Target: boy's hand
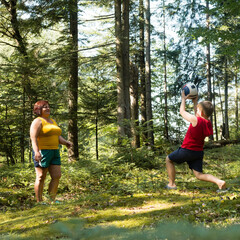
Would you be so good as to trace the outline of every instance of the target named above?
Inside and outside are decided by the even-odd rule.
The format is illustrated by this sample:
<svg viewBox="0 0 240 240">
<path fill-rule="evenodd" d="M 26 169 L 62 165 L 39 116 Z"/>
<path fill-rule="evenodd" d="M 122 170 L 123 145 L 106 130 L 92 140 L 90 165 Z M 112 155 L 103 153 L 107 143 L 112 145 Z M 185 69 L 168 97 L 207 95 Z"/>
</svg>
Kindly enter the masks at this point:
<svg viewBox="0 0 240 240">
<path fill-rule="evenodd" d="M 188 96 L 186 96 L 184 90 L 182 90 L 181 96 L 182 100 L 184 100 L 188 99 Z"/>
<path fill-rule="evenodd" d="M 198 94 L 196 97 L 192 99 L 192 102 L 195 104 L 197 104 L 198 100 Z"/>
</svg>

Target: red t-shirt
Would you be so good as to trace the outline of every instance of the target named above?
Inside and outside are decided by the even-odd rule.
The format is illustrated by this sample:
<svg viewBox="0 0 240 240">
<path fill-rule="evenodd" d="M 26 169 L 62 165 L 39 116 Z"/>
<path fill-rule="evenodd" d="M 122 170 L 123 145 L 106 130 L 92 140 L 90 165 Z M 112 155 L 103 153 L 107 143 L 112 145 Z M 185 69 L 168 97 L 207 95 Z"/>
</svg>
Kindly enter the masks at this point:
<svg viewBox="0 0 240 240">
<path fill-rule="evenodd" d="M 203 151 L 204 141 L 205 137 L 212 135 L 213 135 L 213 130 L 212 126 L 211 121 L 200 117 L 197 117 L 197 125 L 194 127 L 190 124 L 183 142 L 181 147 L 187 149 L 197 151 Z"/>
</svg>

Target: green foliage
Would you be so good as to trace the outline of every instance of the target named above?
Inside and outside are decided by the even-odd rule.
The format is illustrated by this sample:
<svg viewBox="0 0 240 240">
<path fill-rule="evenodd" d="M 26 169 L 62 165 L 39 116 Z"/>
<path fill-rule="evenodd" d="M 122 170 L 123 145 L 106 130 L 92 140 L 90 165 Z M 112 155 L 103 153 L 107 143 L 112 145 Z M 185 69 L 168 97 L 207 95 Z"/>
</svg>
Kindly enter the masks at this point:
<svg viewBox="0 0 240 240">
<path fill-rule="evenodd" d="M 212 0 L 209 12 L 211 16 L 211 29 L 205 29 L 206 15 L 206 8 L 200 1 L 175 1 L 166 6 L 166 27 L 171 30 L 169 23 L 178 22 L 172 30 L 179 35 L 174 39 L 170 39 L 166 35 L 167 49 L 163 51 L 161 42 L 163 38 L 162 29 L 154 30 L 155 24 L 162 25 L 162 20 L 153 21 L 151 40 L 153 44 L 152 60 L 153 99 L 156 143 L 154 153 L 145 146 L 138 149 L 131 148 L 130 139 L 124 139 L 121 146 L 117 145 L 116 108 L 116 77 L 115 50 L 114 35 L 113 1 L 108 0 L 79 2 L 79 14 L 80 18 L 79 31 L 79 104 L 78 108 L 79 142 L 81 154 L 80 162 L 68 164 L 66 153 L 62 150 L 63 160 L 62 170 L 63 174 L 59 188 L 59 196 L 66 201 L 62 207 L 48 206 L 34 206 L 34 192 L 33 188 L 35 175 L 32 164 L 19 164 L 21 152 L 25 148 L 25 155 L 29 154 L 29 128 L 32 118 L 32 105 L 36 99 L 46 99 L 50 102 L 53 116 L 62 127 L 64 136 L 67 136 L 67 93 L 69 74 L 69 60 L 72 52 L 69 46 L 69 1 L 40 1 L 33 2 L 19 1 L 16 7 L 17 21 L 12 26 L 10 10 L 0 3 L 1 36 L 0 57 L 0 135 L 1 143 L 0 147 L 1 161 L 7 159 L 8 164 L 18 162 L 15 166 L 0 165 L 0 210 L 3 214 L 1 218 L 0 230 L 5 236 L 10 232 L 18 234 L 34 232 L 34 227 L 48 238 L 49 232 L 44 228 L 49 223 L 74 216 L 86 217 L 91 225 L 125 221 L 126 226 L 135 226 L 139 228 L 154 225 L 163 219 L 178 219 L 182 218 L 195 224 L 202 223 L 206 225 L 225 225 L 239 222 L 239 196 L 239 146 L 233 146 L 207 151 L 205 155 L 205 166 L 209 172 L 225 178 L 233 189 L 226 195 L 216 196 L 212 186 L 206 183 L 200 183 L 192 178 L 186 166 L 177 167 L 179 190 L 172 194 L 163 190 L 166 181 L 165 156 L 174 149 L 172 144 L 182 141 L 185 124 L 178 114 L 181 85 L 187 81 L 194 81 L 201 89 L 201 97 L 206 96 L 205 56 L 203 49 L 207 43 L 211 43 L 211 56 L 214 75 L 219 86 L 215 86 L 215 90 L 219 90 L 219 94 L 215 94 L 218 115 L 217 120 L 221 118 L 221 104 L 223 95 L 220 91 L 223 85 L 224 71 L 223 58 L 225 54 L 229 62 L 229 86 L 234 90 L 232 72 L 238 77 L 239 61 L 238 57 L 239 41 L 239 2 L 233 1 Z M 138 2 L 132 0 L 130 10 L 130 49 L 131 61 L 137 62 L 139 50 L 139 35 Z M 163 57 L 166 52 L 167 59 L 168 99 L 170 144 L 162 137 L 164 132 L 164 114 Z M 168 208 L 139 214 L 135 212 L 144 209 L 144 201 L 151 202 L 154 198 Z M 240 138 L 236 130 L 237 118 L 233 113 L 238 106 L 233 106 L 231 97 L 229 109 L 230 129 L 231 135 Z M 86 12 L 94 6 L 99 14 L 99 19 L 84 20 L 82 13 Z M 162 2 L 159 0 L 160 8 L 156 7 L 152 15 L 162 16 Z M 95 159 L 95 138 L 99 140 L 99 160 Z M 121 213 L 120 207 L 133 207 L 130 217 L 128 212 Z M 14 39 L 14 26 L 19 28 L 19 37 Z M 79 230 L 88 234 L 88 229 L 81 225 Z M 103 235 L 111 237 L 111 231 L 107 228 Z M 101 232 L 102 228 L 92 228 L 94 233 Z M 71 229 L 64 234 L 73 237 Z M 143 231 L 144 239 L 148 238 L 148 232 Z M 92 49 L 92 53 L 85 54 L 88 47 Z M 105 216 L 101 211 L 110 212 L 109 216 Z M 22 221 L 28 225 L 30 229 L 23 227 Z M 43 197 L 47 199 L 46 188 Z M 95 44 L 103 46 L 95 49 Z M 104 10 L 105 17 L 99 10 Z M 186 205 L 175 206 L 184 202 Z M 124 235 L 126 231 L 118 230 Z M 47 177 L 46 184 L 50 183 Z M 169 16 L 174 18 L 171 22 Z"/>
<path fill-rule="evenodd" d="M 116 239 L 117 236 L 123 236 L 121 235 L 127 231 L 123 229 L 118 229 L 114 227 L 107 228 L 103 228 L 98 226 L 90 229 L 86 229 L 84 226 L 84 222 L 83 221 L 75 220 L 71 220 L 66 223 L 58 223 L 53 226 L 53 229 L 58 232 L 60 232 L 65 236 L 69 237 L 71 239 L 84 239 L 88 240 L 95 239 Z"/>
<path fill-rule="evenodd" d="M 67 163 L 66 153 L 62 150 L 62 172 L 57 199 L 62 202 L 58 204 L 49 204 L 45 185 L 44 194 L 45 205 L 36 204 L 34 198 L 34 186 L 35 174 L 33 164 L 17 164 L 13 166 L 7 166 L 3 164 L 0 167 L 0 229 L 1 239 L 102 239 L 164 239 L 224 239 L 239 239 L 239 225 L 239 190 L 239 145 L 229 145 L 221 148 L 205 150 L 204 171 L 225 179 L 230 190 L 225 193 L 216 193 L 216 188 L 213 184 L 199 181 L 194 177 L 186 165 L 176 166 L 178 190 L 170 191 L 164 189 L 167 179 L 165 164 L 165 156 L 159 157 L 158 168 L 149 170 L 138 167 L 135 164 L 112 158 L 102 158 L 97 161 L 90 158 L 86 158 L 71 164 Z M 50 180 L 49 175 L 46 180 L 46 186 Z"/>
<path fill-rule="evenodd" d="M 122 164 L 127 163 L 135 165 L 137 167 L 148 169 L 152 168 L 156 168 L 160 165 L 158 165 L 158 161 L 155 154 L 149 147 L 145 146 L 142 147 L 137 149 L 132 147 L 128 145 L 130 144 L 124 144 L 120 147 L 117 147 L 118 152 L 114 158 L 111 162 L 113 162 L 113 161 L 118 164 Z"/>
<path fill-rule="evenodd" d="M 238 240 L 240 237 L 240 229 L 239 225 L 234 225 L 226 228 L 220 229 L 209 229 L 203 226 L 195 226 L 189 223 L 185 222 L 174 222 L 164 223 L 156 226 L 152 226 L 150 230 L 149 229 L 145 229 L 141 231 L 135 231 L 123 229 L 124 228 L 108 227 L 106 228 L 97 226 L 92 228 L 84 228 L 85 222 L 80 220 L 74 219 L 76 220 L 71 220 L 65 223 L 57 223 L 53 228 L 64 235 L 73 240 L 77 239 L 81 240 L 108 239 L 115 239 L 130 240 L 134 239 L 145 240 L 153 240 L 151 239 L 165 240 L 163 239 L 170 240 L 176 239 L 183 240 L 189 239 L 202 240 L 208 239 L 219 240 L 226 240 L 224 239 Z"/>
<path fill-rule="evenodd" d="M 147 190 L 155 191 L 159 186 L 162 179 L 158 170 L 152 173 L 148 173 L 148 168 L 151 167 L 159 168 L 161 164 L 152 151 L 139 149 L 138 151 L 135 149 L 131 149 L 132 152 L 118 153 L 110 158 L 100 158 L 99 161 L 93 161 L 89 159 L 81 160 L 70 165 L 63 163 L 64 165 L 62 169 L 64 180 L 59 188 L 59 192 L 63 193 L 67 191 L 73 193 L 81 194 L 82 193 L 102 191 L 112 195 L 131 195 L 135 193 L 149 191 Z"/>
<path fill-rule="evenodd" d="M 14 209 L 23 209 L 33 204 L 32 199 L 33 201 L 33 196 L 34 192 L 33 188 L 35 177 L 35 173 L 32 165 L 28 164 L 17 164 L 13 166 L 1 166 L 0 177 L 0 184 L 1 188 L 0 197 L 0 207 L 2 211 L 7 211 L 9 208 Z"/>
<path fill-rule="evenodd" d="M 71 51 L 69 47 L 68 15 L 69 5 L 67 1 L 51 1 L 47 2 L 42 0 L 32 3 L 21 1 L 16 6 L 17 24 L 20 36 L 24 45 L 24 51 L 17 46 L 13 26 L 10 20 L 10 12 L 5 5 L 1 4 L 0 11 L 1 29 L 2 34 L 0 50 L 0 79 L 1 83 L 0 104 L 0 136 L 3 141 L 0 147 L 0 153 L 10 162 L 20 161 L 23 147 L 27 156 L 29 145 L 29 126 L 32 120 L 32 106 L 35 100 L 46 99 L 50 102 L 54 117 L 63 128 L 64 136 L 67 136 L 68 103 L 67 94 Z M 223 79 L 222 54 L 227 55 L 230 62 L 228 71 L 237 73 L 233 66 L 238 69 L 238 62 L 237 51 L 239 44 L 239 3 L 235 1 L 223 1 L 213 0 L 209 13 L 211 17 L 211 30 L 205 29 L 206 9 L 200 1 L 179 1 L 171 2 L 165 1 L 166 9 L 166 29 L 173 30 L 181 37 L 175 36 L 170 39 L 171 33 L 166 33 L 166 52 L 163 48 L 162 43 L 163 39 L 162 26 L 163 3 L 160 1 L 152 14 L 152 33 L 151 37 L 154 50 L 152 54 L 152 80 L 154 123 L 157 148 L 164 152 L 167 147 L 162 137 L 165 129 L 163 112 L 165 107 L 163 85 L 164 53 L 167 58 L 167 78 L 168 82 L 167 91 L 168 99 L 169 131 L 170 141 L 174 142 L 182 140 L 184 130 L 180 128 L 184 123 L 179 117 L 178 112 L 180 95 L 179 91 L 182 84 L 187 81 L 194 81 L 201 89 L 201 97 L 206 96 L 205 85 L 206 87 L 205 57 L 202 44 L 210 43 L 213 48 L 211 59 L 216 59 L 212 66 L 217 67 L 213 74 L 219 82 L 219 90 Z M 113 1 L 107 0 L 97 1 L 79 2 L 79 80 L 78 119 L 80 152 L 85 156 L 89 151 L 93 155 L 92 146 L 97 126 L 99 131 L 110 128 L 112 123 L 116 123 L 116 71 L 114 33 Z M 130 51 L 131 61 L 138 65 L 139 43 L 139 19 L 138 15 L 139 3 L 132 1 L 130 5 Z M 156 163 L 152 156 L 148 156 L 143 147 L 139 152 L 128 148 L 125 156 L 119 156 L 120 161 L 133 163 L 140 167 L 154 167 Z M 228 100 L 231 105 L 229 116 L 230 123 L 235 122 L 230 127 L 231 137 L 239 137 L 236 132 L 237 118 L 233 113 L 237 107 L 232 104 L 232 98 Z M 105 136 L 99 139 L 99 155 L 105 155 L 103 144 L 111 141 Z M 93 6 L 95 12 L 99 12 L 99 18 L 94 17 L 85 21 L 84 12 L 92 11 Z M 222 94 L 216 95 L 217 119 L 219 121 L 221 110 L 219 100 Z M 111 140 L 116 143 L 117 135 Z M 229 78 L 230 84 L 232 84 L 232 78 Z M 175 20 L 180 24 L 174 25 Z M 145 157 L 151 158 L 146 161 Z"/>
</svg>

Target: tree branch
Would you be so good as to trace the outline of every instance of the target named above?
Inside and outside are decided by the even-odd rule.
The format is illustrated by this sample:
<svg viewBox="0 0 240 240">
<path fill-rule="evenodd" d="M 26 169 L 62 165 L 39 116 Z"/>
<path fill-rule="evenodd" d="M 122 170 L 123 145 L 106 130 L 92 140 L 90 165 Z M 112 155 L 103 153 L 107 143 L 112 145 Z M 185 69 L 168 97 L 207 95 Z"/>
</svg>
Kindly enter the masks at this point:
<svg viewBox="0 0 240 240">
<path fill-rule="evenodd" d="M 101 45 L 97 45 L 92 47 L 81 49 L 78 50 L 78 52 L 89 50 L 95 49 L 96 48 L 104 47 L 112 45 L 116 44 L 114 43 L 116 42 L 112 43 L 109 43 Z"/>
<path fill-rule="evenodd" d="M 7 37 L 12 38 L 13 37 L 11 32 L 5 29 L 7 31 L 4 31 L 0 30 L 0 33 Z"/>
<path fill-rule="evenodd" d="M 8 10 L 10 8 L 10 4 L 6 1 L 5 0 L 1 0 L 1 2 L 4 6 L 5 4 L 5 6 Z"/>
<path fill-rule="evenodd" d="M 1 41 L 0 40 L 0 44 L 4 44 L 15 48 L 19 48 L 18 47 L 7 42 Z"/>
<path fill-rule="evenodd" d="M 95 18 L 91 19 L 80 19 L 80 21 L 88 22 L 95 21 L 104 20 L 109 19 L 113 19 L 114 17 L 114 15 L 107 15 L 105 16 L 99 16 Z"/>
</svg>

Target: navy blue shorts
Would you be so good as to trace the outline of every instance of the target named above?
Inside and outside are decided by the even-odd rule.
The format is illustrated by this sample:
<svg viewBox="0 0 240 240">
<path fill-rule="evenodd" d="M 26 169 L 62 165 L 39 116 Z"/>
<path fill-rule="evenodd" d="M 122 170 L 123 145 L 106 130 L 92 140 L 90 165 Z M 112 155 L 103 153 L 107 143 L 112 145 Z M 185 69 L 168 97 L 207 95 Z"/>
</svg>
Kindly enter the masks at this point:
<svg viewBox="0 0 240 240">
<path fill-rule="evenodd" d="M 189 168 L 199 172 L 203 172 L 202 166 L 203 164 L 203 160 L 204 152 L 202 151 L 195 151 L 179 147 L 177 150 L 168 155 L 168 158 L 173 162 L 177 164 L 181 164 L 182 163 L 187 162 Z"/>
</svg>

